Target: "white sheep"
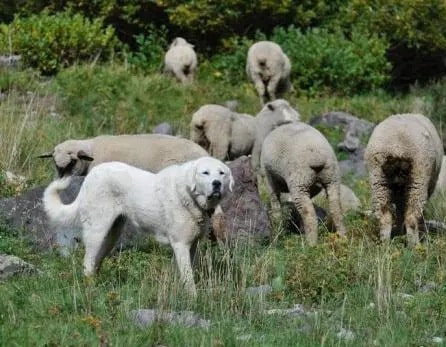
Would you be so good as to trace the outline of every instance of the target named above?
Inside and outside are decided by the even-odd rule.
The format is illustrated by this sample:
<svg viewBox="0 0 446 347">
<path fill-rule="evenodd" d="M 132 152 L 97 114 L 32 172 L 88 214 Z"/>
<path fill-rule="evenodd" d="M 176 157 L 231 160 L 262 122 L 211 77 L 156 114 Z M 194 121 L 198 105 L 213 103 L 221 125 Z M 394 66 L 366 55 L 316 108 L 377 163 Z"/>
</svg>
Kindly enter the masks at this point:
<svg viewBox="0 0 446 347">
<path fill-rule="evenodd" d="M 412 247 L 419 243 L 419 224 L 422 218 L 424 205 L 434 190 L 438 177 L 443 156 L 443 147 L 437 131 L 431 121 L 421 114 L 397 114 L 389 117 L 377 125 L 372 133 L 365 151 L 365 160 L 369 175 L 374 211 L 379 220 L 380 228 L 380 236 L 383 241 L 390 241 L 394 217 L 397 233 L 405 226 L 408 245 Z"/>
<path fill-rule="evenodd" d="M 248 77 L 254 84 L 263 104 L 267 102 L 275 99 L 291 89 L 290 77 L 291 69 L 291 64 L 289 59 L 278 44 L 270 41 L 259 41 L 252 45 L 248 50 L 247 59 L 246 70 Z"/>
<path fill-rule="evenodd" d="M 202 147 L 189 140 L 168 135 L 158 134 L 140 134 L 138 135 L 107 135 L 81 140 L 68 140 L 56 145 L 52 152 L 43 154 L 38 157 L 43 158 L 53 157 L 59 178 L 60 177 L 71 175 L 85 175 L 95 166 L 103 162 L 116 161 L 121 161 L 139 168 L 150 171 L 155 173 L 168 166 L 173 164 L 177 164 L 209 155 Z"/>
<path fill-rule="evenodd" d="M 435 192 L 446 194 L 446 156 L 443 156 L 443 158 L 440 172 L 438 178 L 437 184 L 436 185 Z"/>
<path fill-rule="evenodd" d="M 197 56 L 194 50 L 194 46 L 181 37 L 178 37 L 174 39 L 165 55 L 164 62 L 164 72 L 167 74 L 173 75 L 178 81 L 184 84 L 191 83 L 194 78 L 197 66 Z"/>
<path fill-rule="evenodd" d="M 341 180 L 339 166 L 334 151 L 324 136 L 316 129 L 302 122 L 296 122 L 289 124 L 283 125 L 269 133 L 263 142 L 261 153 L 261 166 L 267 180 L 267 185 L 271 193 L 271 202 L 273 213 L 280 208 L 280 193 L 289 193 L 289 198 L 294 204 L 302 218 L 306 241 L 313 246 L 317 241 L 318 234 L 316 213 L 311 198 L 317 194 L 321 189 L 325 189 L 327 194 L 330 212 L 336 230 L 339 235 L 345 235 L 346 231 L 343 221 L 340 200 L 340 186 Z"/>
<path fill-rule="evenodd" d="M 263 140 L 268 133 L 279 125 L 299 120 L 300 116 L 298 112 L 290 106 L 286 100 L 279 99 L 274 101 L 267 103 L 255 117 L 245 114 L 236 113 L 225 107 L 218 105 L 206 105 L 201 107 L 192 117 L 190 125 L 190 136 L 191 140 L 199 144 L 206 149 L 213 156 L 221 160 L 231 160 L 244 155 L 248 155 L 252 153 L 253 163 L 256 167 L 258 166 L 261 147 Z"/>
</svg>

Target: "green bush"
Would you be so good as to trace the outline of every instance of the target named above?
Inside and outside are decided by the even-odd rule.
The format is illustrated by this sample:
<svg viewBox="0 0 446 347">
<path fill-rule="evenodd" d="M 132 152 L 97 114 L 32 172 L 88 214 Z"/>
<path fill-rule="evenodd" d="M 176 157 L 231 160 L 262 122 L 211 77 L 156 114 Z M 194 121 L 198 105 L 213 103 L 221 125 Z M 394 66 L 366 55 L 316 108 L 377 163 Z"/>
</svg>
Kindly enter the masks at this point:
<svg viewBox="0 0 446 347">
<path fill-rule="evenodd" d="M 131 53 L 128 58 L 129 63 L 138 69 L 145 72 L 155 72 L 161 69 L 163 62 L 163 58 L 168 45 L 166 37 L 167 31 L 165 27 L 161 27 L 161 29 L 157 29 L 153 26 L 147 35 L 138 34 L 135 38 L 137 46 L 136 51 Z"/>
<path fill-rule="evenodd" d="M 68 66 L 77 61 L 95 59 L 100 56 L 106 56 L 111 53 L 117 44 L 114 31 L 111 27 L 104 28 L 101 20 L 90 21 L 79 14 L 72 14 L 65 12 L 50 15 L 44 12 L 38 15 L 33 15 L 26 18 L 16 17 L 12 23 L 0 26 L 0 52 L 11 52 L 21 54 L 25 65 L 36 68 L 44 74 L 51 74 L 56 72 L 62 67 Z"/>
<path fill-rule="evenodd" d="M 384 86 L 389 78 L 390 65 L 386 59 L 387 42 L 374 35 L 367 36 L 354 31 L 350 38 L 339 32 L 332 33 L 325 30 L 314 29 L 304 33 L 292 26 L 287 29 L 277 28 L 270 39 L 280 44 L 284 51 L 290 58 L 292 65 L 292 81 L 295 86 L 312 94 L 325 91 L 342 93 L 347 95 L 364 93 Z"/>
</svg>

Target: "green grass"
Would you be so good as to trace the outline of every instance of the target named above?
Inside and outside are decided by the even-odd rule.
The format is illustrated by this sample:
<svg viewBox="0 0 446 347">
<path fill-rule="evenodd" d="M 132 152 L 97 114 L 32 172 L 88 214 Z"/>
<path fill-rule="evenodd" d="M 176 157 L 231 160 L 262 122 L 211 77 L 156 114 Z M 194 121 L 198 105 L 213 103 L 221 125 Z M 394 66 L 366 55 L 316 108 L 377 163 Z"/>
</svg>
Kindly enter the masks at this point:
<svg viewBox="0 0 446 347">
<path fill-rule="evenodd" d="M 345 218 L 349 232 L 347 240 L 340 240 L 320 226 L 320 243 L 314 247 L 307 246 L 301 235 L 291 234 L 280 220 L 274 225 L 272 242 L 265 245 L 239 245 L 229 250 L 205 241 L 200 243 L 195 273 L 199 293 L 196 302 L 190 299 L 180 284 L 171 250 L 150 239 L 139 248 L 117 252 L 106 259 L 101 272 L 94 282 L 85 282 L 82 273 L 82 248 L 66 259 L 51 252 L 38 252 L 19 238 L 19 233 L 0 224 L 0 253 L 14 254 L 37 266 L 39 273 L 14 277 L 0 284 L 0 346 L 17 346 L 275 346 L 431 346 L 433 337 L 446 338 L 446 239 L 444 235 L 432 235 L 415 250 L 406 249 L 403 238 L 397 238 L 388 246 L 378 244 L 376 221 L 361 214 L 348 213 Z M 259 100 L 252 85 L 245 81 L 235 85 L 226 84 L 211 74 L 200 74 L 198 82 L 188 87 L 182 87 L 158 74 L 146 75 L 136 73 L 117 63 L 104 65 L 84 65 L 66 69 L 52 79 L 42 79 L 27 71 L 10 72 L 0 83 L 7 96 L 0 104 L 0 169 L 24 175 L 28 188 L 50 182 L 53 173 L 50 161 L 35 159 L 36 155 L 49 150 L 57 143 L 68 138 L 81 138 L 109 133 L 115 134 L 149 132 L 159 122 L 168 121 L 187 138 L 189 121 L 193 112 L 205 103 L 221 103 L 232 98 L 240 101 L 239 111 L 254 114 L 260 110 Z M 376 123 L 391 114 L 414 110 L 415 94 L 396 96 L 380 93 L 349 98 L 332 96 L 309 99 L 292 93 L 288 98 L 292 105 L 296 105 L 305 120 L 328 111 L 346 111 Z M 129 317 L 131 311 L 140 308 L 154 308 L 179 311 L 191 310 L 212 322 L 209 330 L 168 325 L 161 322 L 149 328 L 137 328 Z M 356 193 L 366 209 L 370 209 L 370 194 L 367 181 L 347 177 L 346 182 Z M 444 221 L 446 217 L 445 198 L 436 196 L 427 206 L 426 217 Z M 293 317 L 265 314 L 266 309 L 290 308 L 295 304 L 303 304 L 310 314 Z M 0 174 L 0 196 L 10 196 L 24 189 L 6 181 Z M 264 284 L 272 285 L 273 291 L 265 296 L 247 296 L 246 288 Z M 342 327 L 354 332 L 354 339 L 348 340 L 336 337 Z M 327 135 L 334 144 L 339 134 L 327 130 Z M 435 287 L 424 290 L 433 282 Z"/>
</svg>

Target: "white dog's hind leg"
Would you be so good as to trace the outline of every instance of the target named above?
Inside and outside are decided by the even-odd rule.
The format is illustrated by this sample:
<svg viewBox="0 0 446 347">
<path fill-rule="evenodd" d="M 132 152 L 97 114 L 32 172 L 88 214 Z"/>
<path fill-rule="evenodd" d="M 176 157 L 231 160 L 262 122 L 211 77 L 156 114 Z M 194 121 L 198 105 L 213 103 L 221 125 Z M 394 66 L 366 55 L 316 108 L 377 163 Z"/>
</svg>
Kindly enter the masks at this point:
<svg viewBox="0 0 446 347">
<path fill-rule="evenodd" d="M 87 228 L 83 232 L 83 238 L 85 246 L 84 265 L 84 276 L 93 276 L 99 269 L 103 260 L 113 247 L 120 234 L 121 228 L 125 219 L 119 216 L 111 226 L 109 223 Z"/>
<path fill-rule="evenodd" d="M 191 296 L 196 297 L 197 295 L 191 264 L 190 250 L 190 246 L 183 243 L 177 243 L 172 243 L 171 245 L 173 249 L 178 267 L 180 272 L 181 279 L 185 286 L 187 290 Z"/>
</svg>

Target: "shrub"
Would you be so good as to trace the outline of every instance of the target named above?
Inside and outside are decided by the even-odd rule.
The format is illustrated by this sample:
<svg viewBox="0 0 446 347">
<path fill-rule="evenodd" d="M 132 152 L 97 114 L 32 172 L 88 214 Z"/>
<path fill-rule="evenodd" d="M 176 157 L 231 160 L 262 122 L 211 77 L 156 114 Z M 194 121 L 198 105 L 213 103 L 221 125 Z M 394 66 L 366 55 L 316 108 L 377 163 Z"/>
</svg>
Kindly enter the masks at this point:
<svg viewBox="0 0 446 347">
<path fill-rule="evenodd" d="M 71 14 L 65 11 L 51 16 L 45 12 L 25 18 L 16 17 L 11 24 L 0 26 L 0 52 L 11 52 L 21 54 L 25 65 L 36 68 L 44 74 L 53 74 L 61 68 L 72 64 L 77 61 L 94 59 L 101 55 L 110 54 L 117 44 L 114 31 L 111 27 L 103 28 L 102 21 L 98 19 L 91 21 L 78 14 Z"/>
<path fill-rule="evenodd" d="M 153 25 L 146 36 L 141 34 L 135 36 L 136 45 L 137 45 L 136 51 L 130 54 L 128 60 L 130 64 L 145 72 L 154 72 L 160 70 L 163 63 L 163 59 L 167 45 L 167 38 L 166 40 L 167 31 L 165 27 L 161 27 L 161 29 L 156 29 Z"/>
<path fill-rule="evenodd" d="M 382 87 L 388 81 L 390 66 L 385 57 L 388 42 L 373 35 L 367 36 L 354 31 L 350 38 L 339 32 L 330 32 L 326 30 L 314 29 L 304 33 L 292 26 L 287 29 L 279 28 L 274 31 L 271 40 L 281 45 L 284 51 L 290 58 L 292 65 L 292 81 L 295 86 L 312 94 L 323 91 L 336 92 L 349 95 L 362 93 Z"/>
</svg>

